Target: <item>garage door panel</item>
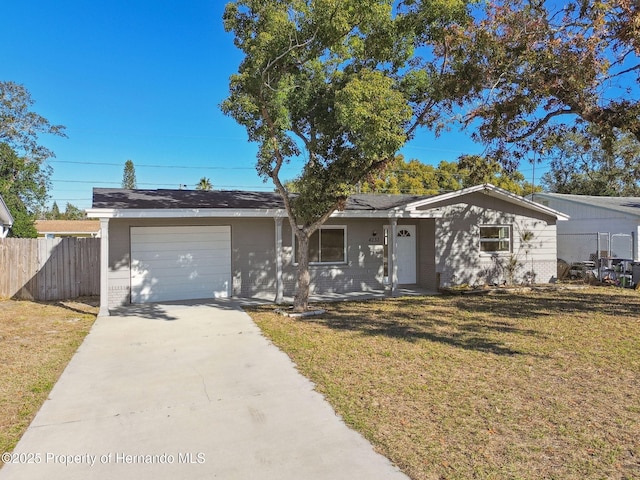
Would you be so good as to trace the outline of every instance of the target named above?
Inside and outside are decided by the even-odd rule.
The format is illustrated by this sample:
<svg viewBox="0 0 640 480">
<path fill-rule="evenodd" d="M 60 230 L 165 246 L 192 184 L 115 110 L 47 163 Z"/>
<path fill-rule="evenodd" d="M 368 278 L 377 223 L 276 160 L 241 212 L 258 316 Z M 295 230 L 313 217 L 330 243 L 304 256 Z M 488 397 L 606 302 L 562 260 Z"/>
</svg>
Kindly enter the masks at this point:
<svg viewBox="0 0 640 480">
<path fill-rule="evenodd" d="M 229 297 L 230 293 L 231 277 L 231 239 L 229 226 L 193 226 L 189 227 L 131 227 L 131 281 L 132 303 L 140 303 L 169 300 Z"/>
<path fill-rule="evenodd" d="M 142 279 L 147 278 L 151 279 L 155 278 L 166 279 L 176 278 L 185 281 L 192 280 L 198 278 L 215 278 L 225 274 L 229 271 L 225 266 L 219 266 L 218 268 L 202 269 L 196 270 L 186 267 L 168 268 L 138 269 L 132 273 L 132 278 L 137 279 Z"/>
<path fill-rule="evenodd" d="M 132 266 L 135 262 L 136 267 L 144 268 L 148 266 L 162 266 L 164 263 L 164 267 L 192 266 L 196 267 L 200 266 L 204 267 L 216 264 L 223 265 L 225 264 L 230 265 L 230 259 L 226 258 L 220 258 L 223 254 L 228 255 L 228 252 L 221 251 L 211 252 L 207 251 L 203 252 L 192 251 L 188 254 L 178 251 L 174 252 L 163 252 L 136 254 L 132 252 Z"/>
<path fill-rule="evenodd" d="M 193 249 L 188 243 L 179 248 L 173 247 L 169 250 L 165 249 L 154 244 L 152 248 L 157 249 L 153 251 L 132 251 L 132 258 L 141 263 L 146 261 L 165 260 L 171 260 L 175 262 L 182 262 L 207 260 L 211 259 L 220 258 L 222 253 L 227 253 L 224 249 L 217 248 L 213 251 L 211 247 L 207 249 Z"/>
<path fill-rule="evenodd" d="M 140 236 L 132 237 L 132 240 L 139 244 L 142 243 L 163 246 L 163 244 L 166 248 L 171 249 L 176 247 L 176 241 L 179 241 L 181 246 L 187 244 L 192 245 L 196 248 L 203 248 L 201 242 L 202 236 L 197 237 L 180 235 L 176 234 L 172 234 L 157 238 L 146 236 Z M 211 245 L 215 247 L 223 248 L 227 245 L 228 241 L 226 238 L 218 236 L 211 236 L 208 240 L 208 245 Z"/>
</svg>

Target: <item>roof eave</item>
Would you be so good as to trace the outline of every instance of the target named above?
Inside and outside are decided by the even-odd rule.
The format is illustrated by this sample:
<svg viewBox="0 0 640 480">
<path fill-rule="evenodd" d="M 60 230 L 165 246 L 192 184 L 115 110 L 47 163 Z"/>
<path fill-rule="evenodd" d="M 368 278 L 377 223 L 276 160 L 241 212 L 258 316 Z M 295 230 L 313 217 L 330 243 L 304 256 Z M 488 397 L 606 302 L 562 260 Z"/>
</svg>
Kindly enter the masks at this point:
<svg viewBox="0 0 640 480">
<path fill-rule="evenodd" d="M 287 218 L 287 212 L 283 209 L 124 209 L 92 208 L 86 210 L 87 217 L 101 219 L 119 218 L 124 219 L 155 218 Z M 331 218 L 442 218 L 442 212 L 434 210 L 428 211 L 420 211 L 401 209 L 394 209 L 390 210 L 372 210 L 368 211 L 358 210 L 351 210 L 337 211 L 332 214 Z"/>
<path fill-rule="evenodd" d="M 407 209 L 415 209 L 437 203 L 457 198 L 472 193 L 481 192 L 490 196 L 504 200 L 514 204 L 519 205 L 534 211 L 555 217 L 560 221 L 568 220 L 570 217 L 563 213 L 532 201 L 508 191 L 487 183 L 474 186 L 424 199 L 407 205 Z"/>
<path fill-rule="evenodd" d="M 10 228 L 14 224 L 14 220 L 10 212 L 10 211 L 1 195 L 0 196 L 0 222 L 4 225 Z"/>
<path fill-rule="evenodd" d="M 176 209 L 128 209 L 106 208 L 92 208 L 86 210 L 87 216 L 91 218 L 105 219 L 110 218 L 211 218 L 215 217 L 230 218 L 269 218 L 286 217 L 286 211 L 282 209 L 200 209 L 196 208 Z"/>
<path fill-rule="evenodd" d="M 624 211 L 619 209 L 614 206 L 611 206 L 591 203 L 584 199 L 574 198 L 580 195 L 572 195 L 572 198 L 567 197 L 562 194 L 551 194 L 544 192 L 535 193 L 535 195 L 546 197 L 546 198 L 558 200 L 573 204 L 582 206 L 586 206 L 590 208 L 596 208 L 602 210 L 610 211 L 619 214 L 640 218 L 640 213 L 631 212 L 624 210 Z"/>
</svg>

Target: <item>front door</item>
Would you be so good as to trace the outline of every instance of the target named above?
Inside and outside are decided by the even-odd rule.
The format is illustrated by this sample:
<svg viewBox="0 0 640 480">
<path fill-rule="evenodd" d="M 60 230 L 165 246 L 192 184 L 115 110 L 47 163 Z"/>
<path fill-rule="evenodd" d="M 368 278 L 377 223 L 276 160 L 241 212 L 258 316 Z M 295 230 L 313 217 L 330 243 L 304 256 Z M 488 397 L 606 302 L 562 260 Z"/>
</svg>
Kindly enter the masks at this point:
<svg viewBox="0 0 640 480">
<path fill-rule="evenodd" d="M 397 272 L 398 284 L 413 284 L 417 283 L 416 270 L 416 225 L 397 225 L 397 250 L 396 254 L 397 264 Z"/>
</svg>

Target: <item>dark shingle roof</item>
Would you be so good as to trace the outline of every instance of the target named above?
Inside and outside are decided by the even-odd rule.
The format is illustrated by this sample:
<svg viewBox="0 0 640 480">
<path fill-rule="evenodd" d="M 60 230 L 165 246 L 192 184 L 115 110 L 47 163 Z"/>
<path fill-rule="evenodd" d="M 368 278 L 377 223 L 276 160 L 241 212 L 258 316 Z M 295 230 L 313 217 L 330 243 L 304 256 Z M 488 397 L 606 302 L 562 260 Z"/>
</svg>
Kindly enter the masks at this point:
<svg viewBox="0 0 640 480">
<path fill-rule="evenodd" d="M 137 190 L 98 188 L 94 188 L 92 207 L 98 209 L 191 209 L 195 208 L 228 209 L 280 209 L 285 207 L 279 194 L 274 192 L 232 191 L 168 190 L 163 189 L 155 190 Z M 346 210 L 361 210 L 365 211 L 388 210 L 430 196 L 373 194 L 358 194 L 348 198 Z"/>
<path fill-rule="evenodd" d="M 349 210 L 388 210 L 394 208 L 403 206 L 418 200 L 431 197 L 430 195 L 425 195 L 389 194 L 357 194 L 352 196 L 348 199 L 346 208 Z"/>
<path fill-rule="evenodd" d="M 138 190 L 93 188 L 93 208 L 134 209 L 156 209 L 227 208 L 232 209 L 283 208 L 283 204 L 278 194 L 271 192 L 230 191 L 173 190 L 160 189 L 156 190 Z"/>
</svg>

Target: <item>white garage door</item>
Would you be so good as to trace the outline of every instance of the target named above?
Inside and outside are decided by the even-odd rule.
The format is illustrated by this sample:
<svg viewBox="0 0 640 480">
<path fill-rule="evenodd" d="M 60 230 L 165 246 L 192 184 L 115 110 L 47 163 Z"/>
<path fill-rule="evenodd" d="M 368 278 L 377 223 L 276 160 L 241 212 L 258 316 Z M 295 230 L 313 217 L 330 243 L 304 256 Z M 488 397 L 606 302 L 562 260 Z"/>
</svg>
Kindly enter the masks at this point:
<svg viewBox="0 0 640 480">
<path fill-rule="evenodd" d="M 180 300 L 229 297 L 231 281 L 231 234 L 229 226 L 182 226 L 178 227 L 131 227 L 131 303 L 141 303 Z"/>
</svg>

